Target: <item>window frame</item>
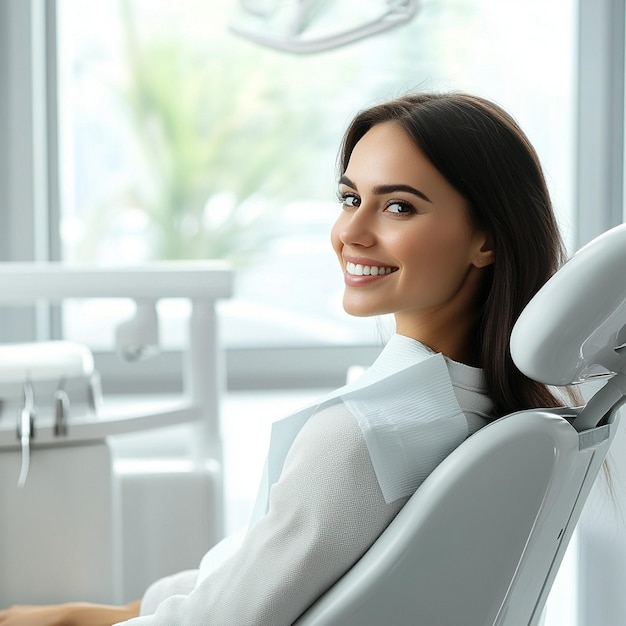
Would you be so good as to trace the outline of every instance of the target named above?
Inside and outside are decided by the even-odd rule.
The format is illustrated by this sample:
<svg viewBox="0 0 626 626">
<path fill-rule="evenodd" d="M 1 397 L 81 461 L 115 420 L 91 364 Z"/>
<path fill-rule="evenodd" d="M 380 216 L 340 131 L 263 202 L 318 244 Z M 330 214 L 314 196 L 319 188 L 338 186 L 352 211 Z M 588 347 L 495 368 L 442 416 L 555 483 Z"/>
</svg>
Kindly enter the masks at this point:
<svg viewBox="0 0 626 626">
<path fill-rule="evenodd" d="M 576 201 L 575 215 L 576 221 L 575 246 L 576 250 L 603 232 L 623 222 L 626 218 L 624 207 L 624 121 L 626 1 L 622 0 L 609 0 L 599 3 L 594 0 L 578 0 L 578 75 L 577 108 Z"/>
<path fill-rule="evenodd" d="M 52 127 L 50 117 L 53 112 L 49 90 L 52 78 L 48 31 L 50 24 L 48 18 L 55 2 L 49 4 L 31 1 L 8 0 L 0 4 L 0 44 L 4 50 L 0 57 L 0 92 L 8 95 L 0 101 L 0 149 L 0 206 L 5 227 L 0 234 L 0 260 L 5 261 L 50 261 L 50 205 L 53 194 L 50 184 L 51 158 L 54 163 Z M 33 307 L 23 307 L 0 310 L 0 341 L 30 340 L 35 337 L 47 338 L 50 334 L 50 308 L 44 304 Z"/>
</svg>

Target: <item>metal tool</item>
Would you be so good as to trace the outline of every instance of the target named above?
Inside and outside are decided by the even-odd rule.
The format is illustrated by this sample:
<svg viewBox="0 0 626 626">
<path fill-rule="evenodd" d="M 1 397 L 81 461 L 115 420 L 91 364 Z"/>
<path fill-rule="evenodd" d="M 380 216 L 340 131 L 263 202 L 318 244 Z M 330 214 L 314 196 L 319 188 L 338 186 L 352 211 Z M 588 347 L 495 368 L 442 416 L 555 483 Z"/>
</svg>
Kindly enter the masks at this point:
<svg viewBox="0 0 626 626">
<path fill-rule="evenodd" d="M 21 447 L 21 467 L 17 485 L 19 488 L 23 488 L 27 480 L 30 464 L 30 446 L 31 440 L 34 436 L 34 430 L 35 408 L 33 388 L 31 382 L 27 380 L 23 385 L 24 397 L 24 405 L 18 417 L 17 434 Z"/>
</svg>

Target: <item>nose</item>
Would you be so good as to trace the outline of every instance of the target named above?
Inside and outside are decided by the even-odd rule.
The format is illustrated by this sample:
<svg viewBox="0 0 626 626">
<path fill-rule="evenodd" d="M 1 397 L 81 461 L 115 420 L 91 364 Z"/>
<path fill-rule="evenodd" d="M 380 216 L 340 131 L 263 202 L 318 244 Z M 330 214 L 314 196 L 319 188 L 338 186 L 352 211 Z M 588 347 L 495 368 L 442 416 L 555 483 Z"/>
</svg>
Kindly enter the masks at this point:
<svg viewBox="0 0 626 626">
<path fill-rule="evenodd" d="M 337 221 L 335 227 L 338 237 L 343 245 L 366 247 L 370 247 L 374 244 L 376 239 L 374 227 L 372 220 L 373 218 L 364 211 L 362 206 L 358 209 L 353 211 L 344 211 Z"/>
</svg>

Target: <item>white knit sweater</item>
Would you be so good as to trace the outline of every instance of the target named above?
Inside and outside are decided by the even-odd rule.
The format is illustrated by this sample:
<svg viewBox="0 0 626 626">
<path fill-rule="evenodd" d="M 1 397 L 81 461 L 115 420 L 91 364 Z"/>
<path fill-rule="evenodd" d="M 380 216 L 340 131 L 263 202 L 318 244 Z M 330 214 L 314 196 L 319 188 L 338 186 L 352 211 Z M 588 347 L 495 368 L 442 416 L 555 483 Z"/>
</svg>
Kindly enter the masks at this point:
<svg viewBox="0 0 626 626">
<path fill-rule="evenodd" d="M 207 553 L 198 570 L 179 573 L 155 582 L 142 598 L 141 617 L 125 622 L 127 626 L 286 626 L 292 623 L 357 561 L 401 509 L 410 493 L 386 502 L 381 485 L 385 467 L 385 442 L 395 434 L 394 415 L 384 414 L 381 438 L 367 432 L 368 420 L 375 423 L 385 407 L 398 402 L 397 388 L 386 396 L 386 390 L 393 385 L 377 385 L 376 401 L 366 403 L 375 406 L 374 416 L 363 414 L 357 402 L 363 393 L 336 394 L 336 401 L 324 403 L 308 417 L 288 448 L 278 479 L 270 485 L 269 498 L 258 519 L 240 541 L 230 538 Z M 492 409 L 481 371 L 446 359 L 455 402 L 461 409 L 465 437 L 484 425 Z M 426 348 L 413 340 L 395 335 L 372 368 L 371 384 L 385 380 L 414 363 L 424 361 Z M 432 454 L 431 429 L 418 429 L 423 460 L 417 465 L 426 476 L 458 442 L 458 432 L 436 456 Z M 412 408 L 412 422 L 420 423 L 421 414 L 418 406 Z M 446 429 L 434 430 L 439 448 Z"/>
</svg>

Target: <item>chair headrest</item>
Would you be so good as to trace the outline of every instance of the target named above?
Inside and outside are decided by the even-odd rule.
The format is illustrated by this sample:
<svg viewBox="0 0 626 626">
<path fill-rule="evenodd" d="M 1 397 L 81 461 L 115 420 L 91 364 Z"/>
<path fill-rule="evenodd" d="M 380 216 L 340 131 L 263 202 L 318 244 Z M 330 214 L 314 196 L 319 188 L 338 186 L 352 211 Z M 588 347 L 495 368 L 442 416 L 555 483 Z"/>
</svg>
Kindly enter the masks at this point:
<svg viewBox="0 0 626 626">
<path fill-rule="evenodd" d="M 529 377 L 545 384 L 556 385 L 574 384 L 595 377 L 626 370 L 626 224 L 622 224 L 597 237 L 578 251 L 543 287 L 525 308 L 514 327 L 510 343 L 512 358 L 519 369 Z"/>
</svg>

